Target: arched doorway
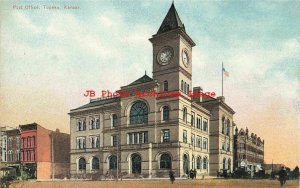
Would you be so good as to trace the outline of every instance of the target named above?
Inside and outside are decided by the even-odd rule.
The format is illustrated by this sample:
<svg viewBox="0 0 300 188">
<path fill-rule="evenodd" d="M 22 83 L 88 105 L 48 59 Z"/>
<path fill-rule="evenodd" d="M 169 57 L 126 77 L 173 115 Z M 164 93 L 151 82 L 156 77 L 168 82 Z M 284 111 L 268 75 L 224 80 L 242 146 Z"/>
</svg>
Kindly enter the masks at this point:
<svg viewBox="0 0 300 188">
<path fill-rule="evenodd" d="M 132 173 L 134 174 L 138 174 L 136 173 L 140 174 L 141 172 L 141 159 L 140 155 L 136 154 L 133 154 L 131 158 L 132 169 Z"/>
<path fill-rule="evenodd" d="M 189 174 L 189 160 L 187 154 L 184 154 L 183 157 L 183 169 L 185 173 L 185 174 Z"/>
</svg>

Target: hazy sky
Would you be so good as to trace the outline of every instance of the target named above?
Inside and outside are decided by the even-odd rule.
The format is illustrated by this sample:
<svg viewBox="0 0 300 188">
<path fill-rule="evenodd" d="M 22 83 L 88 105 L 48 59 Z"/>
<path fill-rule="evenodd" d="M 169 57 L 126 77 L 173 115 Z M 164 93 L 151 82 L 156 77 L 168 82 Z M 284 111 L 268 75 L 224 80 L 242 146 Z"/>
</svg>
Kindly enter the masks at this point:
<svg viewBox="0 0 300 188">
<path fill-rule="evenodd" d="M 20 124 L 36 122 L 50 129 L 60 128 L 64 132 L 69 132 L 69 117 L 67 113 L 72 109 L 88 103 L 89 99 L 84 97 L 85 90 L 92 89 L 96 91 L 99 98 L 101 89 L 116 90 L 142 76 L 145 71 L 152 77 L 152 47 L 148 39 L 156 33 L 171 4 L 172 0 L 138 1 L 0 1 L 1 18 L 0 95 L 0 125 L 15 127 Z M 300 159 L 299 148 L 300 127 L 299 122 L 300 102 L 299 98 L 300 62 L 300 1 L 294 1 L 225 1 L 185 1 L 175 0 L 175 6 L 188 34 L 197 44 L 193 50 L 193 86 L 202 86 L 205 91 L 214 91 L 221 96 L 221 63 L 223 63 L 230 76 L 224 80 L 224 94 L 227 102 L 236 112 L 234 119 L 239 129 L 247 127 L 265 140 L 265 162 L 283 163 L 294 167 Z M 63 5 L 80 6 L 78 10 L 66 10 Z M 60 7 L 59 10 L 44 9 L 44 5 Z M 39 10 L 34 10 L 32 6 L 39 6 Z M 26 10 L 26 4 L 32 9 Z"/>
</svg>

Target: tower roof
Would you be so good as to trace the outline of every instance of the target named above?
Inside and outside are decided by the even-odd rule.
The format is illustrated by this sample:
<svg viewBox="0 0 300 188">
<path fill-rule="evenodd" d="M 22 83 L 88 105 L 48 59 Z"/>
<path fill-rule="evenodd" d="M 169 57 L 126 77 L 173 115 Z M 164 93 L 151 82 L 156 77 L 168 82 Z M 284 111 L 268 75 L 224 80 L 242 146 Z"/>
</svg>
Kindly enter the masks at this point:
<svg viewBox="0 0 300 188">
<path fill-rule="evenodd" d="M 148 82 L 153 81 L 153 79 L 149 77 L 149 76 L 145 74 L 145 75 L 140 78 L 136 80 L 130 84 L 128 85 L 134 85 L 142 83 L 144 83 Z"/>
<path fill-rule="evenodd" d="M 174 3 L 173 2 L 169 10 L 160 27 L 157 33 L 158 34 L 160 34 L 174 29 L 181 28 L 185 31 L 185 29 L 184 25 L 180 19 L 178 14 L 174 5 Z"/>
</svg>

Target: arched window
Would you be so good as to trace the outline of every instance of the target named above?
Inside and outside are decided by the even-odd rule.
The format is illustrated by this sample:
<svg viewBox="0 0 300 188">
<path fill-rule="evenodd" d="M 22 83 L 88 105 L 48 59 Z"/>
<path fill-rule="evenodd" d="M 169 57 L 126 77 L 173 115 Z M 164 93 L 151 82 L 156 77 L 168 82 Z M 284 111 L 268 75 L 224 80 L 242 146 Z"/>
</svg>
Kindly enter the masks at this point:
<svg viewBox="0 0 300 188">
<path fill-rule="evenodd" d="M 164 81 L 163 86 L 163 91 L 168 91 L 168 81 Z"/>
<path fill-rule="evenodd" d="M 229 137 L 230 134 L 230 121 L 231 120 L 227 119 L 227 131 L 226 132 Z"/>
<path fill-rule="evenodd" d="M 117 156 L 113 155 L 111 157 L 110 155 L 109 162 L 109 168 L 110 170 L 114 170 L 117 169 Z"/>
<path fill-rule="evenodd" d="M 141 173 L 141 159 L 140 155 L 136 154 L 133 154 L 131 158 L 132 160 L 132 173 L 136 174 L 137 173 Z"/>
<path fill-rule="evenodd" d="M 185 106 L 183 109 L 183 121 L 186 122 L 187 120 L 187 108 Z"/>
<path fill-rule="evenodd" d="M 189 84 L 187 84 L 187 95 L 189 92 Z"/>
<path fill-rule="evenodd" d="M 148 121 L 148 108 L 145 102 L 140 101 L 136 101 L 132 106 L 130 110 L 130 124 L 138 124 L 147 123 Z"/>
<path fill-rule="evenodd" d="M 86 160 L 85 159 L 81 157 L 79 160 L 78 167 L 79 170 L 86 170 Z"/>
<path fill-rule="evenodd" d="M 203 160 L 203 169 L 206 170 L 207 168 L 207 157 L 204 157 Z"/>
<path fill-rule="evenodd" d="M 168 106 L 164 106 L 163 109 L 163 121 L 165 121 L 169 120 L 169 107 Z"/>
<path fill-rule="evenodd" d="M 171 169 L 171 157 L 170 155 L 165 153 L 166 154 L 162 154 L 160 158 L 160 168 L 163 169 Z"/>
<path fill-rule="evenodd" d="M 224 158 L 223 161 L 223 170 L 227 169 L 226 166 L 226 158 Z"/>
<path fill-rule="evenodd" d="M 187 89 L 187 85 L 185 81 L 184 83 L 184 92 L 186 95 L 187 90 L 186 92 Z"/>
<path fill-rule="evenodd" d="M 112 127 L 116 127 L 117 125 L 117 115 L 116 114 L 112 114 Z"/>
<path fill-rule="evenodd" d="M 99 159 L 97 157 L 93 157 L 92 160 L 92 170 L 96 170 L 99 169 Z"/>
<path fill-rule="evenodd" d="M 184 153 L 183 158 L 183 169 L 186 174 L 189 174 L 189 159 L 186 153 L 185 155 Z"/>
<path fill-rule="evenodd" d="M 201 169 L 201 157 L 199 155 L 197 158 L 197 169 Z"/>
</svg>

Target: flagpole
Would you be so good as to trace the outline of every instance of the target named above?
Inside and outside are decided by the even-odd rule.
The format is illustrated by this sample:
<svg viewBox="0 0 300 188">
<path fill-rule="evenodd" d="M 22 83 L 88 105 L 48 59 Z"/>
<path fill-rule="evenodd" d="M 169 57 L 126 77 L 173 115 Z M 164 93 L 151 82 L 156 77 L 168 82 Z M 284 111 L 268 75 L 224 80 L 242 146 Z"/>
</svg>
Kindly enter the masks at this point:
<svg viewBox="0 0 300 188">
<path fill-rule="evenodd" d="M 222 64 L 222 72 L 221 70 L 222 76 L 222 98 L 223 96 L 223 61 Z"/>
</svg>

